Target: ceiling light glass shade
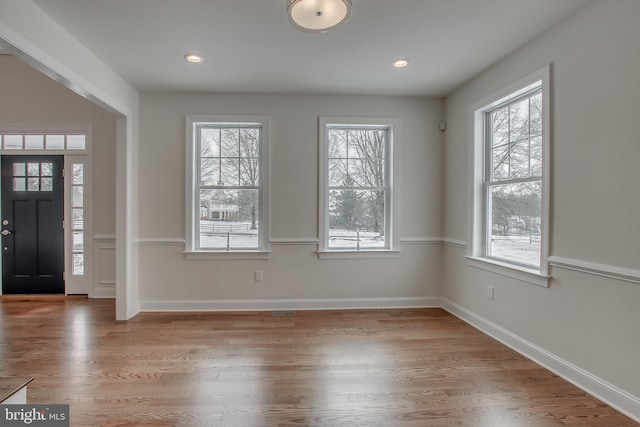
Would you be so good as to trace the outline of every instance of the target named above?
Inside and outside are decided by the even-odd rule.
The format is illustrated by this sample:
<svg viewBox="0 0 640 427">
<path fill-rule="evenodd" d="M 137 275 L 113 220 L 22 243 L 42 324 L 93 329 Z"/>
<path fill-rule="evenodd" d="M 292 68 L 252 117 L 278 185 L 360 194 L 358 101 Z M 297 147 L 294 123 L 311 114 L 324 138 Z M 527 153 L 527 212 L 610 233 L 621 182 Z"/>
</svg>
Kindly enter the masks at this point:
<svg viewBox="0 0 640 427">
<path fill-rule="evenodd" d="M 287 10 L 290 22 L 295 27 L 303 31 L 310 32 L 324 32 L 343 23 L 348 20 L 351 14 L 351 0 L 287 0 Z"/>
<path fill-rule="evenodd" d="M 398 59 L 393 62 L 393 66 L 397 68 L 401 68 L 406 67 L 409 63 L 410 62 L 406 59 Z"/>
<path fill-rule="evenodd" d="M 203 57 L 197 54 L 193 53 L 189 53 L 184 56 L 185 60 L 191 63 L 200 63 L 204 61 Z"/>
</svg>

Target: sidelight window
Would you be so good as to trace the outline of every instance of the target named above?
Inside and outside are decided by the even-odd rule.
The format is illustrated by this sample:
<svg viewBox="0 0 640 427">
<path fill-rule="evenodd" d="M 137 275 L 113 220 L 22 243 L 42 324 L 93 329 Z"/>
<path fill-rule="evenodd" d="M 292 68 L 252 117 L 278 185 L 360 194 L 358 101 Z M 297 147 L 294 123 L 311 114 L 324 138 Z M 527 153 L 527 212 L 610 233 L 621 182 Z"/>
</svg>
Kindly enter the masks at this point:
<svg viewBox="0 0 640 427">
<path fill-rule="evenodd" d="M 84 274 L 85 268 L 85 259 L 84 242 L 85 238 L 84 227 L 85 210 L 84 203 L 84 197 L 85 175 L 84 164 L 80 163 L 72 163 L 72 175 L 71 198 L 72 222 L 71 226 L 72 230 L 72 275 L 80 275 Z"/>
</svg>

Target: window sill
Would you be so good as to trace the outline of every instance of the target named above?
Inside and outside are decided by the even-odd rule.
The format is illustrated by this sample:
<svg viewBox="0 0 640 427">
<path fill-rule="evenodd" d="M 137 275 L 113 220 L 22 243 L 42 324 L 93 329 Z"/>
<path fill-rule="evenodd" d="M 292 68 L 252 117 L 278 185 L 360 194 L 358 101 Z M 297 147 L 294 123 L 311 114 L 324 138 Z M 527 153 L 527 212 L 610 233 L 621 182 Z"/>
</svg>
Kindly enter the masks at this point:
<svg viewBox="0 0 640 427">
<path fill-rule="evenodd" d="M 271 253 L 270 251 L 183 251 L 186 260 L 263 260 L 270 259 Z"/>
<path fill-rule="evenodd" d="M 491 259 L 477 257 L 467 256 L 467 264 L 470 266 L 526 282 L 543 287 L 549 287 L 551 276 L 544 275 L 535 270 L 525 268 Z"/>
<path fill-rule="evenodd" d="M 400 251 L 396 250 L 326 250 L 317 252 L 319 259 L 390 259 L 399 258 Z"/>
</svg>

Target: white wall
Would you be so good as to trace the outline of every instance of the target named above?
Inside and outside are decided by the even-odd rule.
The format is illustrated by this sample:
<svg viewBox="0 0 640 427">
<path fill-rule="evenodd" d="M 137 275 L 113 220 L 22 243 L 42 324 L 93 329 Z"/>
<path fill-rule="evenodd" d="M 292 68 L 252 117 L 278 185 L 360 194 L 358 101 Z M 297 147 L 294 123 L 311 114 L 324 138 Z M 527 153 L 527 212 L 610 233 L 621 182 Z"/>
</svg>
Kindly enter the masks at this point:
<svg viewBox="0 0 640 427">
<path fill-rule="evenodd" d="M 175 308 L 181 300 L 185 307 L 202 307 L 203 301 L 210 301 L 209 308 L 217 308 L 217 300 L 235 301 L 224 307 L 251 307 L 248 301 L 268 299 L 287 300 L 279 305 L 330 307 L 334 305 L 384 305 L 423 304 L 426 298 L 440 295 L 440 246 L 428 240 L 441 236 L 443 135 L 437 128 L 443 113 L 441 99 L 385 97 L 149 93 L 141 95 L 140 200 L 140 296 L 142 309 Z M 221 261 L 185 260 L 183 255 L 185 232 L 185 114 L 227 114 L 268 115 L 271 120 L 271 165 L 270 198 L 271 238 L 278 241 L 269 261 Z M 309 241 L 318 240 L 318 116 L 395 117 L 399 119 L 395 145 L 399 158 L 400 238 L 421 241 L 403 243 L 400 258 L 379 260 L 318 260 L 314 243 L 293 244 L 300 240 Z M 258 284 L 253 281 L 253 272 L 258 269 L 264 271 L 264 282 Z"/>
<path fill-rule="evenodd" d="M 0 105 L 0 123 L 7 125 L 23 125 L 27 126 L 50 125 L 89 125 L 93 127 L 93 139 L 94 169 L 94 234 L 115 235 L 115 146 L 116 120 L 113 114 L 72 92 L 18 59 L 10 55 L 0 55 L 0 91 L 2 98 Z"/>
<path fill-rule="evenodd" d="M 640 114 L 640 56 L 638 46 L 640 38 L 640 2 L 634 0 L 596 1 L 580 13 L 513 54 L 453 93 L 446 98 L 445 201 L 445 234 L 449 239 L 467 241 L 469 232 L 469 204 L 470 106 L 549 62 L 551 66 L 551 246 L 553 280 L 548 289 L 520 282 L 467 266 L 464 247 L 449 245 L 445 248 L 444 296 L 450 309 L 523 350 L 622 409 L 640 419 L 640 337 L 638 330 L 640 315 L 637 304 L 640 300 L 640 193 L 637 188 L 640 181 L 638 121 Z M 495 301 L 487 300 L 487 285 L 495 286 Z M 624 276 L 624 280 L 604 276 Z"/>
<path fill-rule="evenodd" d="M 0 105 L 0 124 L 24 126 L 25 130 L 34 126 L 60 126 L 87 125 L 92 127 L 93 169 L 93 187 L 86 190 L 93 192 L 93 232 L 100 237 L 100 245 L 96 244 L 96 255 L 101 264 L 92 266 L 97 268 L 94 285 L 103 284 L 101 296 L 114 295 L 113 285 L 115 273 L 115 265 L 111 257 L 113 250 L 115 236 L 116 130 L 116 117 L 111 113 L 83 98 L 11 55 L 0 55 L 0 91 L 2 98 Z M 85 292 L 93 296 L 96 288 L 76 289 L 75 292 Z M 87 245 L 94 245 L 93 236 L 87 236 Z M 87 273 L 92 274 L 95 268 L 88 268 Z M 105 245 L 105 240 L 109 240 L 109 244 Z M 94 253 L 88 249 L 87 254 Z"/>
</svg>

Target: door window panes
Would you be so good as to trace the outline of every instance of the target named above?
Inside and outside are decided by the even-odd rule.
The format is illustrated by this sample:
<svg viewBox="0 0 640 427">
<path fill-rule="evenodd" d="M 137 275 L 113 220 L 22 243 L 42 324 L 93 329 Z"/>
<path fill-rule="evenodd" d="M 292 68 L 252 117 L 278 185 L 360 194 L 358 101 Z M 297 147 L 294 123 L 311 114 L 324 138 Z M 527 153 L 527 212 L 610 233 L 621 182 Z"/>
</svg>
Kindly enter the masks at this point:
<svg viewBox="0 0 640 427">
<path fill-rule="evenodd" d="M 29 163 L 19 162 L 13 163 L 13 191 L 27 191 L 31 192 L 48 191 L 53 191 L 53 164 L 49 162 L 37 163 L 33 162 Z"/>
<path fill-rule="evenodd" d="M 22 177 L 14 177 L 13 182 L 13 191 L 26 191 L 26 178 Z"/>
<path fill-rule="evenodd" d="M 27 191 L 33 192 L 37 192 L 40 191 L 40 179 L 38 178 L 28 178 L 27 183 Z"/>
</svg>

